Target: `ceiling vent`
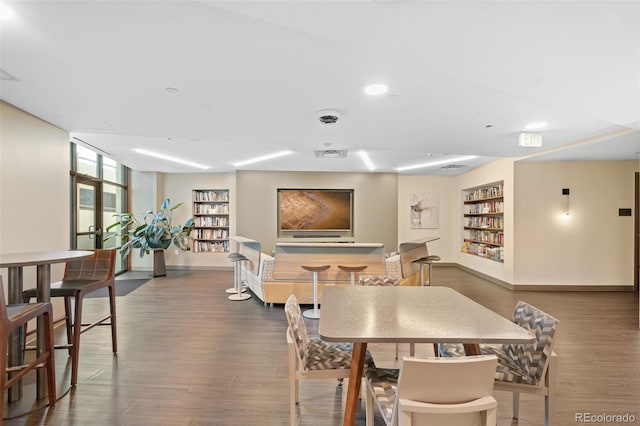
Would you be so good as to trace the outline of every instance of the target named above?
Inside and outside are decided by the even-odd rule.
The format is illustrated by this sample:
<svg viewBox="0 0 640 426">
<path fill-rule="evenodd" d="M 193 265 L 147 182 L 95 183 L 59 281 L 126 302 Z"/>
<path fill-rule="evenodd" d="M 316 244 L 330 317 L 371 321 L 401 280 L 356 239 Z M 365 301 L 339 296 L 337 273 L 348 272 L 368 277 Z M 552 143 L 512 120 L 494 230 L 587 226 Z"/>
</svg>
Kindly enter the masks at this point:
<svg viewBox="0 0 640 426">
<path fill-rule="evenodd" d="M 441 169 L 458 169 L 466 167 L 466 165 L 456 164 L 451 164 L 441 167 Z"/>
<path fill-rule="evenodd" d="M 318 158 L 347 158 L 348 154 L 348 150 L 346 149 L 328 149 L 324 150 L 314 150 L 315 157 Z"/>
<path fill-rule="evenodd" d="M 322 110 L 317 112 L 317 117 L 320 122 L 325 125 L 332 125 L 338 122 L 341 116 L 340 112 L 336 110 L 326 109 L 328 110 Z"/>
</svg>

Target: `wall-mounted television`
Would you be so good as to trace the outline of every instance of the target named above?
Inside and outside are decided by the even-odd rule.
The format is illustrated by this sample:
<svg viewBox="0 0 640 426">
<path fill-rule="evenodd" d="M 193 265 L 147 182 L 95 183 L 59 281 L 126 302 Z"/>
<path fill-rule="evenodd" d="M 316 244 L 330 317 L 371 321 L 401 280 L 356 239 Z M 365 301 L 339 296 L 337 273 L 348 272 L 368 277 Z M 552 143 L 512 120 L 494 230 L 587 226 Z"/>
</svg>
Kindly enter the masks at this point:
<svg viewBox="0 0 640 426">
<path fill-rule="evenodd" d="M 278 188 L 277 193 L 278 219 L 278 237 L 353 237 L 353 219 L 354 193 L 353 189 L 316 189 Z"/>
</svg>

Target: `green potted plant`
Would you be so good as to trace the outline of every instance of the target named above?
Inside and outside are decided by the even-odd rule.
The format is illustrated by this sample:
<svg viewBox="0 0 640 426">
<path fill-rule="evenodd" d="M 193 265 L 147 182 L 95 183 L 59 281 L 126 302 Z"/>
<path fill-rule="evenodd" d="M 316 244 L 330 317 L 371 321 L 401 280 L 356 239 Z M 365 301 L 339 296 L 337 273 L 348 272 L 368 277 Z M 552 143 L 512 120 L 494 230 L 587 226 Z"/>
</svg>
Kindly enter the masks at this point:
<svg viewBox="0 0 640 426">
<path fill-rule="evenodd" d="M 122 242 L 120 253 L 126 257 L 133 249 L 138 249 L 141 258 L 152 250 L 159 249 L 166 250 L 172 243 L 178 248 L 185 251 L 189 250 L 190 235 L 195 226 L 193 218 L 189 218 L 184 225 L 172 225 L 172 214 L 174 210 L 181 207 L 183 202 L 170 207 L 170 199 L 166 198 L 163 202 L 158 212 L 148 211 L 139 218 L 131 213 L 119 213 L 114 215 L 118 220 L 106 228 L 107 235 L 105 241 L 120 235 Z M 165 273 L 156 274 L 155 270 L 156 266 L 154 261 L 154 277 Z"/>
</svg>

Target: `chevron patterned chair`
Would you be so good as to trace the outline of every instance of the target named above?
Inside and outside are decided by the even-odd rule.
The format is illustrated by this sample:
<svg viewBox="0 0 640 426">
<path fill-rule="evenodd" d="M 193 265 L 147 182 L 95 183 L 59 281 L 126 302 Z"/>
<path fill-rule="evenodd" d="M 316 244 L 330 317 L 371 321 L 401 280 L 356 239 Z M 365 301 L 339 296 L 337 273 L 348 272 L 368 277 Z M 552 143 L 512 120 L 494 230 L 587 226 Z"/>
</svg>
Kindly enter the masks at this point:
<svg viewBox="0 0 640 426">
<path fill-rule="evenodd" d="M 297 424 L 296 415 L 296 406 L 299 400 L 299 381 L 306 379 L 324 379 L 333 378 L 341 380 L 350 376 L 352 343 L 328 343 L 317 337 L 309 338 L 299 304 L 295 295 L 291 294 L 286 302 L 284 310 L 288 322 L 287 337 L 289 360 L 290 408 L 290 421 L 292 426 Z M 373 359 L 368 351 L 365 361 L 365 368 L 375 367 Z"/>
<path fill-rule="evenodd" d="M 550 425 L 552 411 L 553 394 L 555 387 L 557 360 L 557 355 L 553 350 L 555 337 L 559 323 L 557 319 L 523 301 L 518 301 L 513 314 L 513 322 L 535 333 L 536 342 L 528 344 L 480 345 L 481 354 L 493 354 L 497 356 L 498 362 L 495 377 L 494 390 L 513 392 L 513 418 L 518 420 L 519 412 L 519 393 L 528 393 L 544 395 L 545 399 L 545 426 Z M 457 357 L 465 354 L 462 344 L 439 344 L 440 355 L 444 357 Z"/>
<path fill-rule="evenodd" d="M 451 426 L 471 425 L 496 426 L 497 414 L 497 401 L 492 397 L 494 376 L 497 364 L 496 355 L 479 355 L 481 356 L 446 358 L 421 358 L 404 357 L 400 370 L 372 368 L 367 370 L 366 426 L 374 426 L 374 404 L 377 406 L 387 426 L 416 426 L 421 425 L 440 426 L 444 425 Z"/>
</svg>

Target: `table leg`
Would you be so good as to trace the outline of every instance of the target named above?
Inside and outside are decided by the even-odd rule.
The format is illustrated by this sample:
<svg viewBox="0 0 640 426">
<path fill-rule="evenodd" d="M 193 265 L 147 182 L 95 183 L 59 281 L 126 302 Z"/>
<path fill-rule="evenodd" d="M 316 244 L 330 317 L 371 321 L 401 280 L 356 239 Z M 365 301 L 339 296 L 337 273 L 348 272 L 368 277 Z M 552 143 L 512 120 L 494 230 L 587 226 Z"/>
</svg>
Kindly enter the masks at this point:
<svg viewBox="0 0 640 426">
<path fill-rule="evenodd" d="M 470 344 L 464 343 L 466 344 L 463 344 L 464 349 L 467 356 L 481 355 L 479 344 Z"/>
<path fill-rule="evenodd" d="M 51 267 L 48 263 L 41 265 L 37 265 L 37 298 L 38 302 L 50 302 Z M 44 337 L 45 333 L 44 320 L 41 315 L 37 320 L 37 352 L 38 356 L 45 352 L 45 341 Z M 47 389 L 46 380 L 46 370 L 41 368 L 37 370 L 37 393 L 36 398 L 39 399 L 45 398 Z"/>
<path fill-rule="evenodd" d="M 352 426 L 355 424 L 355 420 L 360 392 L 363 371 L 367 347 L 367 343 L 353 343 L 352 359 L 347 394 L 344 417 L 343 422 L 343 426 Z"/>
<path fill-rule="evenodd" d="M 8 362 L 9 366 L 18 366 L 24 364 L 24 353 L 23 348 L 24 332 L 21 326 L 10 335 L 8 346 Z M 8 304 L 17 304 L 22 303 L 23 277 L 23 267 L 11 267 L 7 269 L 9 274 L 8 293 Z M 14 402 L 22 399 L 22 380 L 19 380 L 16 384 L 8 390 L 8 402 Z M 9 373 L 9 378 L 18 373 L 14 373 Z"/>
</svg>

